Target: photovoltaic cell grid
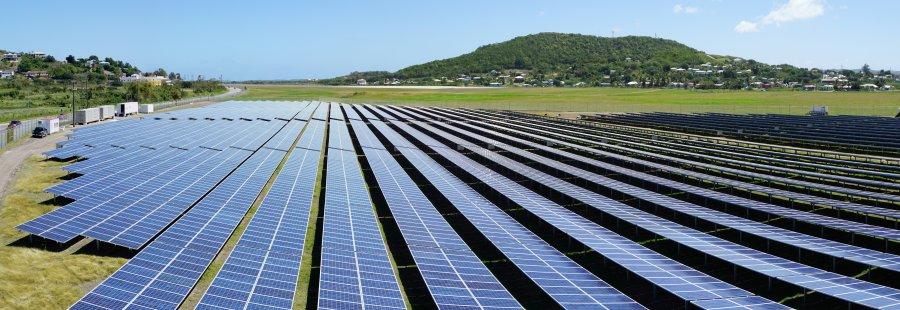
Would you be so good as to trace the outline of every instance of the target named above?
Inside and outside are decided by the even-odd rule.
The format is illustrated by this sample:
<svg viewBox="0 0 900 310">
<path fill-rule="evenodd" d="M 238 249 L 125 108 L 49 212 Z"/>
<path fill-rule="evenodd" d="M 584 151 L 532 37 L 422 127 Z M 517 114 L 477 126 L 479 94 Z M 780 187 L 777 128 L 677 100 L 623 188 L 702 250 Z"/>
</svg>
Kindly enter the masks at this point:
<svg viewBox="0 0 900 310">
<path fill-rule="evenodd" d="M 65 208 L 75 216 L 55 214 L 46 218 L 41 233 L 63 239 L 70 235 L 84 235 L 135 249 L 158 237 L 121 269 L 77 303 L 73 308 L 177 308 L 235 228 L 260 191 L 288 150 L 285 167 L 201 302 L 202 306 L 291 308 L 308 219 L 309 203 L 290 203 L 295 194 L 311 197 L 316 167 L 299 169 L 291 163 L 296 157 L 319 153 L 327 119 L 331 125 L 326 190 L 325 228 L 318 305 L 323 308 L 364 307 L 403 308 L 404 304 L 361 173 L 353 142 L 358 142 L 416 260 L 428 288 L 439 305 L 467 305 L 458 286 L 428 275 L 431 265 L 435 272 L 459 267 L 475 269 L 455 270 L 449 278 L 481 275 L 480 281 L 496 281 L 430 204 L 390 153 L 397 150 L 506 256 L 551 297 L 565 307 L 591 306 L 641 307 L 549 246 L 399 135 L 390 126 L 400 128 L 455 165 L 496 189 L 526 210 L 589 247 L 614 264 L 697 307 L 713 309 L 738 308 L 777 308 L 782 306 L 670 260 L 556 205 L 545 197 L 495 173 L 429 136 L 441 136 L 488 160 L 629 223 L 747 270 L 857 305 L 883 308 L 900 307 L 900 290 L 831 273 L 737 245 L 642 212 L 531 168 L 443 131 L 449 129 L 469 138 L 568 173 L 681 214 L 785 245 L 870 266 L 898 271 L 897 256 L 807 235 L 707 209 L 542 157 L 545 153 L 732 204 L 817 225 L 897 240 L 895 230 L 803 212 L 686 184 L 619 167 L 548 146 L 568 143 L 557 139 L 578 127 L 521 117 L 498 123 L 510 116 L 468 110 L 385 108 L 401 116 L 462 118 L 466 123 L 438 124 L 412 122 L 427 135 L 370 105 L 250 102 L 236 102 L 157 115 L 153 119 L 129 120 L 83 128 L 48 156 L 88 158 L 66 168 L 83 176 L 48 190 L 77 200 Z M 892 215 L 888 209 L 844 202 L 723 178 L 712 180 L 866 214 Z M 498 291 L 464 287 L 480 306 L 519 306 L 497 282 Z M 616 138 L 644 149 L 666 143 L 639 137 L 629 141 L 627 135 L 599 132 L 597 136 L 572 132 L 570 136 L 594 144 Z M 705 159 L 722 163 L 747 155 L 724 151 Z M 388 150 L 368 127 L 376 128 L 398 148 Z M 642 166 L 681 169 L 619 154 Z M 145 132 L 143 141 L 122 138 L 122 131 Z M 194 207 L 190 207 L 235 167 L 239 167 Z M 717 177 L 682 169 L 673 172 L 708 179 Z M 331 190 L 339 199 L 327 200 L 331 183 L 344 184 L 343 190 Z M 858 196 L 892 197 L 863 191 L 840 189 Z M 333 161 L 339 163 L 341 180 L 331 180 Z M 248 117 L 245 105 L 259 105 L 259 111 Z M 354 130 L 353 136 L 345 129 L 344 112 Z M 297 133 L 305 127 L 307 131 L 292 149 Z M 498 137 L 500 141 L 477 134 L 469 129 Z M 821 184 L 793 182 L 823 189 Z M 376 113 L 393 124 L 379 122 Z M 664 155 L 661 162 L 678 162 Z M 800 164 L 818 169 L 820 164 Z M 180 217 L 171 228 L 161 230 Z"/>
<path fill-rule="evenodd" d="M 826 227 L 851 231 L 859 234 L 895 240 L 900 239 L 900 231 L 847 220 L 839 219 L 813 213 L 800 211 L 718 192 L 619 167 L 596 160 L 568 152 L 555 149 L 542 144 L 511 136 L 492 130 L 491 128 L 507 131 L 512 130 L 495 124 L 471 120 L 470 124 L 479 124 L 479 129 L 524 144 L 530 148 L 538 149 L 599 167 L 647 181 L 653 182 L 680 190 L 697 194 L 710 200 L 718 200 L 777 215 L 812 223 Z M 703 174 L 679 168 L 612 153 L 605 152 L 587 147 L 544 136 L 513 130 L 519 136 L 533 138 L 569 148 L 636 163 L 664 171 L 670 171 L 707 180 L 719 184 L 726 184 L 762 192 L 775 192 L 790 197 L 808 196 L 754 184 L 746 183 L 725 178 Z M 855 208 L 853 203 L 841 202 L 811 196 L 808 200 L 819 202 L 827 201 L 828 204 L 844 209 Z M 864 209 L 870 206 L 860 206 Z M 471 118 L 471 114 L 464 117 Z"/>
<path fill-rule="evenodd" d="M 593 148 L 596 153 L 614 157 L 625 157 L 623 160 L 642 161 L 637 156 L 653 158 L 680 165 L 723 172 L 763 181 L 782 183 L 794 186 L 844 194 L 860 197 L 892 202 L 900 202 L 900 196 L 884 193 L 874 192 L 810 182 L 720 166 L 641 150 L 635 148 L 606 143 L 599 139 L 593 139 L 583 138 L 584 134 L 575 131 L 551 127 L 533 123 L 524 123 L 504 118 L 493 118 L 493 120 L 506 127 L 542 134 L 566 140 L 577 141 L 599 146 L 605 149 L 634 154 L 633 156 L 625 156 Z M 807 201 L 811 203 L 865 214 L 870 214 L 897 219 L 900 219 L 900 211 L 850 202 L 838 201 L 832 199 L 789 191 L 720 177 L 716 177 L 715 181 L 721 183 L 801 201 Z M 691 175 L 704 175 L 693 171 Z"/>
<path fill-rule="evenodd" d="M 109 235 L 107 231 L 95 231 L 90 235 L 100 240 L 132 248 L 139 248 L 204 194 L 238 164 L 253 152 L 243 148 L 227 148 L 219 151 L 206 149 L 198 149 L 188 156 L 193 160 L 174 159 L 176 166 L 165 169 L 167 161 L 163 161 L 144 175 L 131 174 L 128 170 L 117 173 L 105 181 L 112 190 L 97 191 L 97 187 L 83 186 L 79 188 L 91 191 L 91 194 L 82 195 L 67 193 L 67 196 L 74 196 L 76 201 L 19 227 L 24 231 L 62 243 L 67 242 L 110 219 L 113 232 L 124 228 L 135 229 L 136 233 L 126 232 L 122 234 Z M 270 125 L 256 130 L 256 134 L 239 140 L 253 144 L 261 143 L 275 134 Z M 164 211 L 157 214 L 159 222 L 143 221 L 147 213 L 137 213 L 138 210 L 146 210 L 150 204 L 150 209 Z M 145 205 L 144 209 L 126 208 L 139 202 Z M 165 184 L 173 187 L 167 191 L 162 191 Z M 234 156 L 234 150 L 240 150 L 243 154 Z M 80 181 L 74 179 L 76 185 L 90 180 Z M 127 237 L 119 240 L 114 239 L 123 235 Z M 199 168 L 209 168 L 205 171 L 197 170 Z M 200 167 L 205 162 L 212 164 Z"/>
<path fill-rule="evenodd" d="M 404 123 L 393 123 L 403 130 L 430 147 L 444 157 L 499 191 L 525 209 L 546 221 L 592 249 L 610 261 L 623 267 L 658 287 L 686 301 L 754 296 L 751 293 L 697 271 L 650 250 L 638 244 L 581 217 L 504 177 L 499 175 L 459 154 Z"/>
<path fill-rule="evenodd" d="M 643 307 L 607 284 L 547 244 L 476 192 L 417 149 L 402 147 L 400 151 L 436 188 L 526 274 L 562 306 L 568 308 L 612 308 L 619 309 L 634 308 L 639 309 Z M 385 196 L 412 198 L 409 207 L 413 209 L 423 209 L 415 206 L 431 206 L 424 194 L 416 190 L 417 186 L 385 150 L 365 148 L 366 152 L 376 177 L 384 176 L 385 181 L 379 181 L 380 187 Z M 463 304 L 454 301 L 454 305 L 498 307 L 494 298 L 474 304 Z M 401 211 L 393 213 L 400 225 L 411 221 Z M 440 292 L 428 285 L 435 300 L 443 301 Z M 479 272 L 472 274 L 460 274 L 460 277 L 482 277 L 490 272 Z M 404 232 L 404 236 L 425 236 L 430 235 L 416 231 Z M 392 132 L 388 132 L 392 141 L 406 141 Z M 510 296 L 506 306 L 514 308 L 518 306 Z M 437 243 L 449 237 L 442 237 L 430 242 Z M 438 220 L 429 220 L 426 216 L 426 223 L 442 222 Z M 426 271 L 422 264 L 418 265 L 424 275 Z M 358 133 L 369 128 L 354 129 Z M 425 281 L 429 283 L 429 277 L 425 274 Z M 448 263 L 452 268 L 455 260 Z M 440 283 L 448 283 L 443 278 Z M 470 267 L 462 270 L 471 271 Z M 411 246 L 412 252 L 417 250 Z"/>
<path fill-rule="evenodd" d="M 394 270 L 388 256 L 386 246 L 381 233 L 352 145 L 346 149 L 340 138 L 349 135 L 345 123 L 332 118 L 329 128 L 330 137 L 327 159 L 323 235 L 322 240 L 318 302 L 318 307 L 324 309 L 368 308 L 391 309 L 401 309 L 405 307 Z M 334 106 L 331 113 L 335 113 Z"/>
<path fill-rule="evenodd" d="M 474 307 L 521 308 L 519 304 L 497 280 L 433 206 L 403 169 L 383 147 L 378 140 L 368 140 L 374 137 L 365 124 L 358 120 L 351 119 L 352 125 L 378 183 L 378 187 L 385 199 L 401 231 L 419 270 L 428 287 L 430 293 L 438 307 Z"/>
<path fill-rule="evenodd" d="M 301 260 L 318 169 L 320 152 L 300 143 L 322 145 L 324 126 L 308 127 L 296 149 L 288 156 L 287 161 L 232 252 L 202 298 L 198 307 L 213 309 L 219 308 L 238 309 L 258 307 L 288 309 L 292 307 Z M 306 137 L 319 138 L 314 140 Z"/>
<path fill-rule="evenodd" d="M 678 243 L 752 271 L 796 285 L 800 287 L 855 304 L 871 307 L 900 306 L 900 291 L 895 289 L 854 279 L 796 263 L 762 252 L 756 251 L 668 221 L 630 207 L 608 198 L 593 193 L 511 160 L 503 160 L 491 155 L 490 159 L 531 179 L 546 185 L 617 218 L 648 230 Z M 450 150 L 444 149 L 448 153 L 455 153 L 461 163 L 469 160 Z M 478 167 L 476 163 L 464 166 Z M 479 170 L 473 168 L 469 171 Z"/>
<path fill-rule="evenodd" d="M 501 149 L 524 157 L 606 187 L 615 188 L 619 191 L 655 204 L 664 208 L 739 231 L 746 234 L 760 237 L 768 241 L 775 242 L 836 258 L 849 260 L 865 265 L 896 271 L 900 271 L 900 257 L 885 253 L 849 245 L 834 241 L 819 238 L 756 222 L 725 213 L 707 209 L 663 195 L 646 190 L 627 184 L 615 181 L 597 174 L 590 172 L 513 147 L 502 142 L 484 137 L 452 125 L 437 123 L 436 126 L 450 128 L 459 133 L 472 137 Z M 476 152 L 489 156 L 490 152 L 440 130 L 430 129 L 434 132 L 458 144 L 467 145 Z M 531 145 L 535 148 L 541 148 L 541 145 Z"/>
<path fill-rule="evenodd" d="M 90 309 L 101 308 L 118 309 L 147 307 L 155 309 L 175 309 L 187 295 L 241 220 L 284 155 L 284 152 L 263 148 L 252 156 L 221 184 L 163 233 L 115 273 L 75 304 L 72 309 Z"/>
</svg>

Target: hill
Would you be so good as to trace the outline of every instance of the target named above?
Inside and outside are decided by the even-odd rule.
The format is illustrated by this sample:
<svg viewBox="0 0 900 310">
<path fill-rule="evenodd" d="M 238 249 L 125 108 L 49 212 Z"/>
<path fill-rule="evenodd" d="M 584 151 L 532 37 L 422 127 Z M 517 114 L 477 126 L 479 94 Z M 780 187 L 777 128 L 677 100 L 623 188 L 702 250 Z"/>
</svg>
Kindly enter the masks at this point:
<svg viewBox="0 0 900 310">
<path fill-rule="evenodd" d="M 709 54 L 672 40 L 637 36 L 610 38 L 579 34 L 539 33 L 514 38 L 508 41 L 482 46 L 471 52 L 459 56 L 406 67 L 395 72 L 375 71 L 354 72 L 347 75 L 321 81 L 330 85 L 348 85 L 364 78 L 369 84 L 414 85 L 485 85 L 560 86 L 564 85 L 705 88 L 749 88 L 800 87 L 812 83 L 826 82 L 837 90 L 859 89 L 861 84 L 870 83 L 880 86 L 893 82 L 890 72 L 866 72 L 847 70 L 824 70 L 799 68 L 788 64 L 772 65 L 738 57 Z"/>
<path fill-rule="evenodd" d="M 513 69 L 552 72 L 570 71 L 575 74 L 592 71 L 607 71 L 614 67 L 625 67 L 631 65 L 642 67 L 676 67 L 684 65 L 698 65 L 702 63 L 701 52 L 680 43 L 670 40 L 633 36 L 617 38 L 609 38 L 577 34 L 541 33 L 514 38 L 505 42 L 483 46 L 470 53 L 447 59 L 434 61 L 401 69 L 396 73 L 403 78 L 414 78 L 440 76 L 455 76 L 460 73 L 487 73 L 493 70 L 497 71 Z"/>
</svg>

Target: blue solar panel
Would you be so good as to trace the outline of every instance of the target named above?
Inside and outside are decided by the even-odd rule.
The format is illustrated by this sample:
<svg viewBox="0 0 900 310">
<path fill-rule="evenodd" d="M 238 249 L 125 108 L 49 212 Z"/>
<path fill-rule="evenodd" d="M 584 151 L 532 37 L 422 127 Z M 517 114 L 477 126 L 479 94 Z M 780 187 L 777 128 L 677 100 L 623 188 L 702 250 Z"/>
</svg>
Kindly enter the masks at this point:
<svg viewBox="0 0 900 310">
<path fill-rule="evenodd" d="M 320 125 L 312 125 L 306 129 L 298 146 L 289 156 L 284 166 L 232 252 L 200 301 L 198 308 L 220 308 L 238 309 L 258 307 L 291 309 L 302 256 L 318 169 L 320 152 L 309 148 L 314 145 L 321 145 L 324 127 Z M 305 137 L 318 137 L 317 141 Z"/>
<path fill-rule="evenodd" d="M 451 128 L 458 133 L 473 137 L 501 149 L 535 161 L 547 166 L 552 167 L 587 180 L 645 200 L 661 207 L 739 231 L 748 235 L 757 236 L 772 242 L 776 242 L 829 256 L 833 259 L 845 259 L 866 265 L 870 268 L 876 267 L 900 272 L 900 257 L 893 255 L 819 238 L 756 222 L 725 213 L 707 209 L 673 198 L 607 178 L 601 175 L 578 168 L 573 166 L 513 147 L 504 143 L 478 135 L 456 126 L 438 123 L 437 126 Z M 425 124 L 422 126 L 458 144 L 471 145 L 466 141 Z M 472 145 L 471 149 L 486 156 L 490 156 L 491 152 Z M 614 168 L 616 172 L 623 172 L 621 168 L 614 167 L 608 164 L 601 164 L 605 167 Z M 534 143 L 529 145 L 535 148 L 548 148 Z M 678 182 L 667 182 L 667 184 Z"/>
<path fill-rule="evenodd" d="M 349 136 L 345 123 L 332 119 L 329 129 L 330 135 L 339 139 L 330 139 L 327 159 L 324 216 L 318 301 L 318 307 L 324 309 L 368 308 L 397 309 L 405 308 L 397 280 L 370 200 L 366 188 L 352 145 L 345 145 L 340 137 Z"/>
<path fill-rule="evenodd" d="M 438 212 L 403 169 L 383 147 L 379 141 L 363 141 L 364 137 L 373 137 L 371 132 L 361 121 L 351 120 L 355 132 L 363 145 L 363 149 L 379 187 L 402 233 L 420 272 L 426 283 L 431 294 L 439 307 L 448 307 L 452 306 L 469 307 L 485 306 L 515 308 L 521 307 L 505 288 L 491 274 L 487 268 Z M 364 147 L 370 145 L 378 148 Z"/>
<path fill-rule="evenodd" d="M 653 182 L 687 192 L 693 193 L 711 200 L 716 200 L 771 214 L 776 217 L 785 217 L 825 227 L 849 231 L 858 234 L 881 238 L 900 240 L 900 231 L 842 219 L 833 218 L 823 215 L 801 211 L 722 193 L 712 190 L 698 187 L 605 163 L 601 161 L 554 148 L 538 143 L 508 135 L 490 128 L 502 128 L 496 125 L 475 121 L 470 123 L 480 125 L 479 130 L 514 141 L 535 149 L 548 152 L 573 160 L 586 163 L 649 182 Z M 754 184 L 748 184 L 719 177 L 705 175 L 682 169 L 642 160 L 609 153 L 610 157 L 631 161 L 657 169 L 665 171 L 670 171 L 705 179 L 714 183 L 741 186 L 748 186 L 753 189 L 765 187 Z M 518 133 L 523 136 L 538 138 L 545 141 L 565 146 L 569 148 L 594 152 L 600 152 L 589 148 L 567 142 L 525 133 Z M 853 203 L 844 203 L 846 207 Z"/>
<path fill-rule="evenodd" d="M 486 168 L 471 161 L 405 124 L 397 122 L 396 125 L 425 143 L 453 162 L 466 163 L 461 166 L 514 201 L 520 206 L 551 224 L 597 252 L 611 262 L 618 264 L 661 289 L 669 292 L 685 301 L 753 296 L 751 293 L 697 271 L 665 257 L 579 216 L 506 178 L 491 172 Z"/>
<path fill-rule="evenodd" d="M 583 308 L 587 307 L 624 309 L 629 308 L 639 309 L 643 307 L 589 272 L 549 245 L 431 159 L 423 152 L 415 148 L 399 147 L 400 151 L 447 199 L 517 266 L 560 305 L 567 308 Z M 391 205 L 393 199 L 392 211 L 402 231 L 419 218 L 427 226 L 436 226 L 449 232 L 440 233 L 440 238 L 416 242 L 429 242 L 435 244 L 431 248 L 445 249 L 449 246 L 438 244 L 458 239 L 427 199 L 386 150 L 364 148 L 375 175 L 379 180 L 380 187 Z M 448 267 L 441 266 L 440 272 L 429 270 L 427 265 L 419 265 L 426 283 L 454 283 L 440 277 Z M 486 270 L 478 271 L 468 267 L 463 272 L 455 271 L 455 262 L 446 262 L 458 275 L 463 282 L 471 281 L 468 276 L 480 280 L 490 273 Z M 413 227 L 403 231 L 404 236 L 411 236 L 414 241 L 433 234 Z M 499 306 L 495 297 L 489 300 L 469 302 L 470 306 Z M 404 139 L 392 131 L 384 130 L 384 134 L 393 142 L 404 144 Z M 434 288 L 429 284 L 429 289 L 436 300 L 440 300 L 440 286 Z M 361 122 L 354 122 L 354 132 L 369 131 Z M 518 307 L 510 295 L 505 305 L 509 307 Z M 407 199 L 406 208 L 411 208 L 413 212 L 394 205 L 405 205 L 400 198 Z M 485 287 L 482 285 L 467 285 L 457 288 Z M 466 249 L 461 239 L 456 248 Z M 417 246 L 410 246 L 415 259 Z M 433 257 L 427 262 L 441 261 Z M 475 293 L 471 296 L 481 296 L 485 294 Z M 433 271 L 438 276 L 426 274 Z M 500 292 L 490 295 L 498 296 Z"/>
<path fill-rule="evenodd" d="M 883 293 L 880 297 L 900 303 L 900 290 L 890 288 L 827 272 L 800 264 L 765 253 L 753 250 L 668 221 L 566 182 L 512 160 L 494 154 L 487 157 L 503 167 L 507 167 L 528 178 L 545 185 L 619 219 L 643 228 L 665 238 L 736 265 L 772 278 L 780 279 L 789 283 L 838 299 L 865 306 L 881 306 L 885 301 L 872 299 L 874 294 L 869 292 L 876 290 Z M 446 148 L 437 142 L 404 124 L 404 130 L 411 132 L 421 140 L 428 140 L 427 144 L 436 146 L 438 152 L 454 161 L 487 183 L 492 185 L 492 177 L 482 172 L 484 168 L 452 150 Z M 816 277 L 816 282 L 807 282 L 796 279 L 804 277 Z M 837 287 L 842 290 L 818 290 L 816 289 Z M 478 147 L 466 146 L 472 150 Z M 860 285 L 866 287 L 857 289 Z"/>
<path fill-rule="evenodd" d="M 87 309 L 101 307 L 116 309 L 140 306 L 158 309 L 175 309 L 187 295 L 243 217 L 280 161 L 285 152 L 263 149 L 254 154 L 230 176 L 158 238 L 111 276 L 73 305 L 72 309 Z"/>
</svg>

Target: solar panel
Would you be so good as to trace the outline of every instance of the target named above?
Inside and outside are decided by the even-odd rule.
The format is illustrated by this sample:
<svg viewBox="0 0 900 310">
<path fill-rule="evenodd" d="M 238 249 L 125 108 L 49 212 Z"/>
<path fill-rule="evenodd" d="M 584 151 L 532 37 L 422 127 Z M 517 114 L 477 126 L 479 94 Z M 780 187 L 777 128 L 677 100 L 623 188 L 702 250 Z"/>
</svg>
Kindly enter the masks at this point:
<svg viewBox="0 0 900 310">
<path fill-rule="evenodd" d="M 318 169 L 320 153 L 307 147 L 313 144 L 321 145 L 323 135 L 314 133 L 324 129 L 321 125 L 316 128 L 308 127 L 303 136 L 317 136 L 319 141 L 308 139 L 301 141 L 308 144 L 306 148 L 297 148 L 288 157 L 284 166 L 232 252 L 200 301 L 198 308 L 246 308 L 259 307 L 289 309 L 293 306 L 293 299 L 300 267 Z"/>
<path fill-rule="evenodd" d="M 854 304 L 869 306 L 879 306 L 883 301 L 873 301 L 870 291 L 877 290 L 889 293 L 881 296 L 900 305 L 900 290 L 873 284 L 810 267 L 722 240 L 714 236 L 676 224 L 576 186 L 511 160 L 505 160 L 495 155 L 488 158 L 530 179 L 545 185 L 588 205 L 601 210 L 610 215 L 685 246 L 718 258 L 752 272 L 757 272 L 774 279 L 779 279 L 815 292 L 818 287 L 840 287 L 840 291 L 817 290 L 819 293 Z M 482 171 L 486 169 L 450 149 L 438 146 L 437 151 L 450 159 L 486 183 L 493 184 L 492 179 L 497 179 Z M 814 282 L 794 281 L 801 276 L 815 277 L 818 281 Z M 421 139 L 429 139 L 417 131 L 414 135 Z M 861 285 L 866 285 L 865 289 L 854 288 Z M 414 129 L 403 129 L 408 132 L 415 131 Z M 439 146 L 438 142 L 431 140 L 435 144 Z"/>
<path fill-rule="evenodd" d="M 378 140 L 366 140 L 375 137 L 362 121 L 350 119 L 360 144 L 374 146 L 378 148 L 363 147 L 366 158 L 377 180 L 379 189 L 384 196 L 411 252 L 412 256 L 438 307 L 476 307 L 521 308 L 519 304 L 490 272 L 429 201 L 403 169 L 383 147 Z"/>
<path fill-rule="evenodd" d="M 491 173 L 485 167 L 480 167 L 481 175 L 486 174 L 491 177 L 485 179 L 486 183 L 498 190 L 524 208 L 592 249 L 611 263 L 622 266 L 637 276 L 685 301 L 753 296 L 751 293 L 697 271 L 665 257 L 577 215 L 501 176 Z M 441 144 L 421 134 L 413 134 L 416 138 L 437 151 L 444 151 L 450 160 L 461 160 Z M 406 124 L 395 122 L 393 123 L 408 133 L 417 132 Z"/>
<path fill-rule="evenodd" d="M 630 308 L 644 308 L 592 274 L 549 245 L 443 168 L 418 149 L 402 147 L 398 149 L 447 199 L 517 266 L 560 305 L 566 308 L 588 307 L 621 309 Z M 392 205 L 399 210 L 393 212 L 401 229 L 416 221 L 414 215 L 423 219 L 426 227 L 441 223 L 440 216 L 424 195 L 387 151 L 376 149 L 365 149 L 368 159 L 382 191 L 388 199 L 388 203 L 404 198 L 412 212 Z M 444 237 L 424 241 L 436 244 L 432 248 L 448 248 L 440 243 L 450 241 L 455 234 L 451 232 L 439 234 Z M 428 236 L 413 228 L 408 228 L 404 235 L 411 236 Z M 392 132 L 386 132 L 392 141 L 406 140 Z M 468 275 L 480 278 L 490 273 L 485 270 Z M 440 291 L 429 286 L 429 291 L 439 300 Z M 425 282 L 429 283 L 428 270 L 421 267 Z M 364 126 L 354 126 L 354 132 L 369 131 Z M 514 308 L 519 306 L 510 296 L 507 305 Z M 470 306 L 487 305 L 498 306 L 481 302 Z M 467 274 L 459 273 L 464 283 Z M 438 283 L 447 283 L 447 280 L 438 278 Z M 404 205 L 402 199 L 394 205 Z M 450 262 L 451 269 L 457 262 Z M 411 247 L 411 251 L 415 251 L 417 247 Z"/>
<path fill-rule="evenodd" d="M 868 268 L 880 268 L 900 273 L 900 257 L 876 251 L 810 236 L 742 218 L 732 215 L 708 209 L 607 178 L 601 175 L 575 167 L 513 147 L 502 142 L 484 137 L 452 125 L 437 123 L 436 126 L 451 128 L 461 134 L 476 138 L 498 148 L 518 155 L 608 188 L 614 188 L 618 191 L 628 195 L 681 214 L 733 229 L 748 235 L 761 237 L 768 242 L 772 242 L 825 255 L 835 259 L 844 259 L 868 266 Z M 419 124 L 424 128 L 460 145 L 468 145 L 474 151 L 485 156 L 492 156 L 492 152 L 471 144 L 459 138 L 426 124 Z M 498 159 L 506 163 L 512 160 Z M 541 145 L 531 145 L 537 149 Z"/>
<path fill-rule="evenodd" d="M 321 254 L 318 302 L 318 308 L 325 309 L 364 308 L 371 307 L 387 309 L 392 308 L 401 309 L 405 306 L 394 270 L 388 256 L 385 242 L 382 237 L 378 223 L 352 145 L 345 145 L 341 137 L 349 135 L 345 123 L 332 118 L 329 131 L 330 137 L 327 159 L 323 232 Z"/>
<path fill-rule="evenodd" d="M 249 208 L 285 153 L 267 148 L 259 151 L 178 221 L 116 272 L 71 307 L 75 309 L 87 309 L 101 307 L 112 309 L 121 309 L 140 306 L 158 309 L 166 308 L 173 309 L 179 305 L 216 255 Z"/>
</svg>

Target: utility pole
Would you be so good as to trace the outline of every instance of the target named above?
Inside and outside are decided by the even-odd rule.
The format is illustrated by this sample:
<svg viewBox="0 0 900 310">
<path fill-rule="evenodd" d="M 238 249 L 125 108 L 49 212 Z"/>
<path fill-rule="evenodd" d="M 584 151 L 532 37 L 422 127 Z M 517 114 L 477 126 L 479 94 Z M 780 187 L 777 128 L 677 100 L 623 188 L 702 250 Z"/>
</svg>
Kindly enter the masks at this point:
<svg viewBox="0 0 900 310">
<path fill-rule="evenodd" d="M 76 98 L 75 100 L 76 94 L 76 81 L 73 76 L 72 83 L 72 113 L 71 122 L 73 129 L 75 126 L 75 120 L 76 102 Z"/>
</svg>

